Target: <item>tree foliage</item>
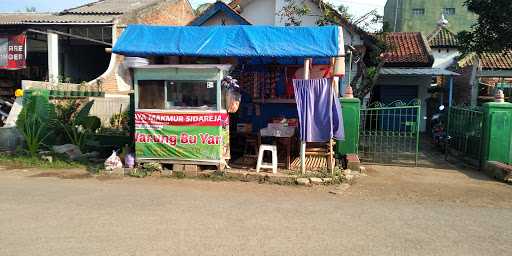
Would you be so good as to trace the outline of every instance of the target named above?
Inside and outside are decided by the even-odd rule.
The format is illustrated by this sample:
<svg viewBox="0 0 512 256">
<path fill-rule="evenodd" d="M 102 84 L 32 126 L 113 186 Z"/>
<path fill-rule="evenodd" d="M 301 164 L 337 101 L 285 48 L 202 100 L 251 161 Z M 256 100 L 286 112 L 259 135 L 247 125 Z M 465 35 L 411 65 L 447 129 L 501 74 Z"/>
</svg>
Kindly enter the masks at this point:
<svg viewBox="0 0 512 256">
<path fill-rule="evenodd" d="M 25 12 L 36 12 L 37 11 L 36 7 L 32 6 L 28 7 L 25 7 Z"/>
<path fill-rule="evenodd" d="M 194 10 L 194 14 L 197 16 L 201 15 L 204 11 L 208 9 L 212 4 L 213 3 L 204 3 L 200 5 Z"/>
<path fill-rule="evenodd" d="M 466 0 L 465 5 L 467 6 L 468 10 L 478 15 L 478 22 L 472 26 L 471 31 L 463 31 L 458 34 L 458 38 L 460 42 L 461 51 L 465 53 L 472 52 L 498 52 L 512 49 L 512 19 L 510 15 L 512 14 L 512 0 Z"/>
<path fill-rule="evenodd" d="M 353 17 L 349 12 L 349 8 L 343 5 L 340 5 L 337 7 L 329 3 L 321 1 L 319 5 L 322 13 L 322 15 L 317 19 L 316 24 L 320 26 L 329 25 L 339 25 L 342 23 L 341 19 L 343 18 L 347 20 L 348 21 L 352 19 Z"/>
<path fill-rule="evenodd" d="M 296 0 L 285 0 L 285 4 L 282 8 L 277 14 L 279 15 L 282 22 L 283 20 L 286 26 L 300 26 L 302 23 L 302 18 L 307 15 L 311 15 L 311 9 L 306 5 L 304 0 L 300 1 Z"/>
</svg>

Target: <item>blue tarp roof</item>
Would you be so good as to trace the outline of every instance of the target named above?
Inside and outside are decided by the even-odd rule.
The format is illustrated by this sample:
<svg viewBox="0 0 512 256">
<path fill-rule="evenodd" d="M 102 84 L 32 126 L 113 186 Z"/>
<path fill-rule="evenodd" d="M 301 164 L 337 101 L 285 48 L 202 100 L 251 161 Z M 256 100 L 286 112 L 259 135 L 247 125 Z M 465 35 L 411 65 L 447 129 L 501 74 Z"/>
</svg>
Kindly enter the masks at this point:
<svg viewBox="0 0 512 256">
<path fill-rule="evenodd" d="M 208 26 L 204 27 L 190 26 L 182 26 L 178 27 L 167 26 L 129 25 L 115 44 L 112 52 L 123 55 L 134 57 L 165 56 L 190 56 L 213 57 L 271 57 L 275 58 L 284 57 L 333 57 L 343 55 L 342 30 L 335 26 L 311 27 L 286 27 L 264 26 L 247 26 L 243 25 L 231 26 Z"/>
</svg>

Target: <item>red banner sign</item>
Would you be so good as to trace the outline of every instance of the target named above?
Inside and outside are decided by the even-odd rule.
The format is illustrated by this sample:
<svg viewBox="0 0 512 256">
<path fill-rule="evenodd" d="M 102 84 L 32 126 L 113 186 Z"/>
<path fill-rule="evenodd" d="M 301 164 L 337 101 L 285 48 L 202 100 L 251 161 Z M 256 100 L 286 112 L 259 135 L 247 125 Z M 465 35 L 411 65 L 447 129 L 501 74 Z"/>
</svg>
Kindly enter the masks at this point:
<svg viewBox="0 0 512 256">
<path fill-rule="evenodd" d="M 136 157 L 142 159 L 164 159 L 185 160 L 218 161 L 224 158 L 229 158 L 229 115 L 225 112 L 186 113 L 180 112 L 171 112 L 166 113 L 158 112 L 143 112 L 137 111 L 135 114 L 135 121 L 136 125 L 135 138 Z"/>
<path fill-rule="evenodd" d="M 6 69 L 13 70 L 22 69 L 26 68 L 26 36 L 23 34 L 19 35 L 0 35 L 0 69 Z"/>
</svg>

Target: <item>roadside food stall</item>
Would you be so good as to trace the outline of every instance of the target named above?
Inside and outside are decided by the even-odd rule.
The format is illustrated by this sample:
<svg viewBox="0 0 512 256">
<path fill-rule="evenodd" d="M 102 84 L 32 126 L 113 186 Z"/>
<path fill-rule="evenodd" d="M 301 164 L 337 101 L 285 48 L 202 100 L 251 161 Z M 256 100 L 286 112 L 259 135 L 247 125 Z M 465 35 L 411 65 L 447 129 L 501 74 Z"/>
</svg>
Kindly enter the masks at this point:
<svg viewBox="0 0 512 256">
<path fill-rule="evenodd" d="M 153 161 L 175 163 L 219 164 L 221 161 L 229 158 L 229 121 L 223 98 L 223 91 L 221 87 L 221 80 L 230 69 L 230 65 L 148 65 L 134 69 L 135 106 L 136 104 L 135 121 L 136 126 L 135 141 L 136 155 L 139 162 Z"/>
<path fill-rule="evenodd" d="M 135 149 L 137 162 L 154 161 L 163 163 L 206 164 L 222 165 L 230 156 L 230 151 L 246 151 L 242 148 L 230 149 L 229 142 L 230 133 L 286 134 L 291 130 L 283 128 L 277 124 L 269 125 L 276 116 L 287 116 L 274 122 L 293 126 L 297 124 L 297 113 L 291 80 L 295 78 L 309 78 L 311 73 L 327 73 L 326 69 L 311 64 L 321 64 L 332 68 L 335 57 L 344 67 L 342 30 L 335 26 L 315 27 L 230 26 L 181 27 L 129 25 L 115 44 L 112 52 L 129 57 L 140 57 L 152 59 L 151 64 L 134 68 L 133 73 L 135 100 Z M 226 103 L 230 89 L 220 85 L 227 75 L 237 78 L 242 96 L 242 104 L 238 113 L 230 116 L 240 122 L 231 125 Z M 242 147 L 248 146 L 250 137 L 236 136 L 238 144 Z"/>
</svg>

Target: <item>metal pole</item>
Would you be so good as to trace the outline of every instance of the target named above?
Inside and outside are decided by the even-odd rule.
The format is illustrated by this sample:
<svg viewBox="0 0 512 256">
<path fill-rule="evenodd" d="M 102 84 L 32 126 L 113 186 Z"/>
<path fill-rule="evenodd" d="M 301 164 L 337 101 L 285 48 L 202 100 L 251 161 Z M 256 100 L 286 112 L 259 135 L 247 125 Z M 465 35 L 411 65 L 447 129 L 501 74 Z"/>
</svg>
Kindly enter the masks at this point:
<svg viewBox="0 0 512 256">
<path fill-rule="evenodd" d="M 350 56 L 349 59 L 349 68 L 347 76 L 347 85 L 345 85 L 345 89 L 347 86 L 351 86 L 351 79 L 352 65 L 353 55 L 353 51 L 349 51 Z M 346 92 L 342 92 L 342 96 L 344 93 Z"/>
<path fill-rule="evenodd" d="M 452 105 L 453 89 L 453 76 L 450 76 L 449 85 L 449 107 L 453 106 Z"/>
<path fill-rule="evenodd" d="M 306 143 L 303 139 L 301 142 L 300 154 L 301 162 L 301 173 L 304 174 L 305 174 L 305 161 L 306 147 Z M 304 59 L 304 74 L 303 79 L 306 80 L 310 78 L 310 70 L 311 58 L 308 58 Z"/>
<path fill-rule="evenodd" d="M 399 0 L 396 0 L 395 12 L 394 27 L 393 32 L 397 32 L 397 28 L 398 14 L 399 4 Z"/>
</svg>

